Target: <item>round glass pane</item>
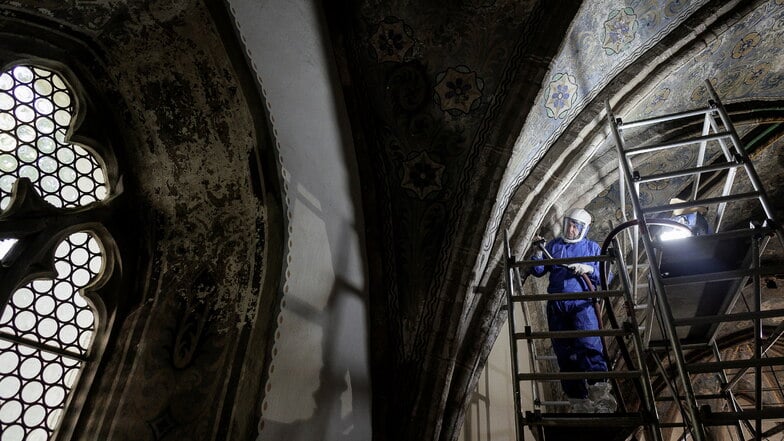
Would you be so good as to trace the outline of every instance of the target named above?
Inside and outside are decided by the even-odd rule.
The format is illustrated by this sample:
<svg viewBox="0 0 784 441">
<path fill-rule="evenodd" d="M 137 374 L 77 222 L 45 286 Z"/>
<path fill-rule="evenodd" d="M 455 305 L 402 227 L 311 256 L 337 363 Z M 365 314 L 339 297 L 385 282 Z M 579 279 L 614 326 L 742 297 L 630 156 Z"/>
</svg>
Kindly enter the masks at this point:
<svg viewBox="0 0 784 441">
<path fill-rule="evenodd" d="M 55 297 L 62 301 L 66 301 L 70 299 L 73 295 L 73 289 L 69 282 L 64 281 L 56 283 L 54 290 Z"/>
<path fill-rule="evenodd" d="M 98 274 L 102 272 L 103 259 L 99 256 L 94 256 L 94 257 L 90 259 L 89 267 L 90 271 L 94 274 Z"/>
<path fill-rule="evenodd" d="M 5 376 L 0 379 L 0 399 L 7 400 L 15 396 L 18 392 L 21 386 L 21 381 L 17 377 L 8 375 L 10 376 Z"/>
<path fill-rule="evenodd" d="M 34 97 L 33 89 L 27 85 L 20 85 L 14 88 L 13 93 L 14 97 L 20 102 L 24 103 L 28 103 L 32 101 Z"/>
<path fill-rule="evenodd" d="M 76 232 L 69 236 L 68 240 L 75 246 L 79 246 L 83 245 L 88 242 L 89 238 L 90 240 L 90 235 L 84 232 Z"/>
<path fill-rule="evenodd" d="M 18 66 L 13 69 L 12 73 L 14 77 L 18 82 L 25 83 L 29 83 L 33 80 L 34 76 L 33 71 L 29 67 L 25 66 Z"/>
<path fill-rule="evenodd" d="M 73 186 L 69 185 L 61 188 L 61 195 L 64 200 L 68 202 L 73 202 L 77 200 L 79 196 L 77 189 Z"/>
<path fill-rule="evenodd" d="M 12 110 L 15 104 L 15 100 L 11 95 L 6 92 L 0 92 L 0 110 L 8 111 Z"/>
<path fill-rule="evenodd" d="M 66 92 L 62 91 L 58 91 L 54 93 L 53 98 L 54 103 L 59 107 L 64 108 L 69 108 L 71 101 L 69 96 Z M 68 125 L 66 123 L 62 125 Z"/>
<path fill-rule="evenodd" d="M 47 426 L 50 430 L 54 430 L 57 426 L 59 422 L 62 411 L 62 410 L 58 408 L 50 412 L 49 416 L 47 419 Z"/>
<path fill-rule="evenodd" d="M 93 169 L 94 168 L 92 163 L 89 159 L 85 158 L 81 158 L 76 161 L 76 168 L 79 173 L 84 174 L 89 174 Z"/>
<path fill-rule="evenodd" d="M 22 389 L 22 400 L 26 403 L 32 403 L 38 401 L 42 397 L 44 389 L 42 384 L 37 381 L 29 381 Z"/>
<path fill-rule="evenodd" d="M 18 148 L 17 153 L 21 160 L 29 163 L 35 161 L 37 158 L 38 153 L 37 150 L 29 145 L 23 145 Z"/>
<path fill-rule="evenodd" d="M 10 131 L 14 129 L 16 125 L 16 119 L 10 114 L 3 111 L 0 115 L 0 130 Z"/>
<path fill-rule="evenodd" d="M 52 407 L 57 407 L 62 403 L 65 398 L 66 393 L 64 389 L 60 386 L 53 386 L 48 389 L 46 393 L 44 402 L 47 406 Z"/>
<path fill-rule="evenodd" d="M 86 350 L 89 348 L 91 343 L 92 339 L 93 332 L 89 330 L 84 330 L 81 334 L 79 338 L 79 343 L 80 347 Z"/>
<path fill-rule="evenodd" d="M 72 281 L 76 287 L 82 288 L 88 284 L 91 278 L 91 275 L 86 269 L 80 268 L 73 271 L 72 277 Z"/>
<path fill-rule="evenodd" d="M 46 176 L 41 179 L 41 185 L 45 192 L 52 193 L 56 192 L 59 188 L 59 180 L 58 180 L 52 176 Z"/>
<path fill-rule="evenodd" d="M 69 345 L 74 343 L 78 336 L 78 331 L 76 327 L 72 325 L 68 324 L 60 328 L 59 335 L 60 340 L 65 344 Z"/>
<path fill-rule="evenodd" d="M 57 151 L 57 158 L 61 163 L 65 164 L 69 164 L 74 161 L 75 157 L 72 149 L 68 148 L 62 148 Z"/>
<path fill-rule="evenodd" d="M 59 170 L 58 174 L 61 180 L 65 183 L 71 183 L 75 181 L 77 176 L 76 172 L 72 168 L 68 167 L 64 167 Z"/>
<path fill-rule="evenodd" d="M 25 441 L 47 441 L 49 438 L 49 433 L 44 429 L 39 427 L 31 431 L 26 437 Z"/>
<path fill-rule="evenodd" d="M 37 142 L 37 146 L 39 150 L 43 153 L 49 154 L 54 152 L 56 148 L 56 142 L 50 137 L 44 136 L 39 138 Z"/>
<path fill-rule="evenodd" d="M 6 133 L 0 133 L 0 150 L 8 152 L 12 152 L 16 149 L 17 143 L 16 138 Z"/>
<path fill-rule="evenodd" d="M 54 362 L 47 365 L 43 372 L 43 379 L 46 383 L 51 384 L 58 383 L 61 379 L 63 375 L 64 370 L 59 362 Z"/>
<path fill-rule="evenodd" d="M 51 134 L 55 129 L 55 123 L 50 119 L 45 117 L 41 117 L 36 120 L 36 128 L 40 134 Z"/>
<path fill-rule="evenodd" d="M 57 308 L 56 315 L 57 319 L 63 322 L 70 322 L 74 317 L 76 312 L 75 308 L 72 304 L 68 303 L 61 303 Z"/>
<path fill-rule="evenodd" d="M 23 361 L 20 368 L 20 373 L 22 377 L 29 380 L 37 377 L 41 374 L 42 365 L 41 361 L 37 358 L 33 357 L 29 357 Z"/>
<path fill-rule="evenodd" d="M 9 154 L 0 155 L 0 170 L 10 173 L 17 169 L 18 163 L 15 157 Z"/>
<path fill-rule="evenodd" d="M 16 353 L 8 351 L 0 352 L 0 374 L 8 374 L 16 370 L 19 363 L 19 357 Z"/>
<path fill-rule="evenodd" d="M 17 127 L 16 132 L 19 140 L 26 143 L 32 142 L 36 136 L 36 132 L 31 126 L 27 125 L 21 125 Z"/>
<path fill-rule="evenodd" d="M 70 123 L 71 115 L 68 111 L 64 110 L 57 110 L 54 114 L 54 119 L 57 124 L 61 126 L 67 127 Z"/>
<path fill-rule="evenodd" d="M 29 165 L 25 165 L 20 168 L 19 173 L 20 177 L 28 178 L 32 182 L 36 182 L 39 177 L 39 173 L 38 169 L 34 167 Z"/>
<path fill-rule="evenodd" d="M 41 320 L 37 328 L 38 334 L 43 338 L 48 339 L 53 337 L 57 333 L 58 327 L 58 322 L 52 318 L 47 317 Z"/>
<path fill-rule="evenodd" d="M 94 321 L 94 315 L 90 310 L 86 309 L 79 312 L 77 316 L 77 325 L 82 328 L 86 329 L 92 326 Z"/>
<path fill-rule="evenodd" d="M 54 111 L 54 107 L 53 103 L 50 99 L 46 98 L 40 98 L 35 101 L 34 106 L 39 115 L 49 115 Z"/>
<path fill-rule="evenodd" d="M 39 95 L 46 96 L 50 95 L 53 91 L 52 86 L 50 82 L 44 79 L 39 79 L 34 82 L 34 89 Z"/>
<path fill-rule="evenodd" d="M 23 427 L 19 425 L 7 426 L 0 435 L 0 441 L 18 441 L 24 439 L 25 431 Z"/>
<path fill-rule="evenodd" d="M 3 72 L 0 76 L 0 90 L 9 90 L 13 87 L 14 83 L 14 80 L 12 76 L 7 72 Z"/>
<path fill-rule="evenodd" d="M 75 265 L 82 266 L 86 264 L 89 258 L 89 254 L 85 248 L 80 247 L 73 250 L 70 260 Z"/>
<path fill-rule="evenodd" d="M 40 170 L 46 173 L 52 173 L 56 171 L 58 165 L 56 160 L 49 156 L 43 156 L 38 162 Z"/>
<path fill-rule="evenodd" d="M 39 425 L 43 422 L 46 415 L 46 411 L 44 407 L 38 403 L 34 405 L 30 406 L 25 410 L 24 415 L 23 421 L 27 426 L 34 427 Z"/>
<path fill-rule="evenodd" d="M 21 332 L 25 332 L 29 331 L 34 328 L 37 320 L 35 314 L 29 311 L 25 310 L 17 314 L 14 321 L 17 330 Z"/>
<path fill-rule="evenodd" d="M 32 286 L 34 290 L 40 293 L 45 293 L 52 289 L 53 284 L 54 286 L 54 281 L 50 279 L 37 279 L 32 282 Z"/>
<path fill-rule="evenodd" d="M 77 186 L 80 191 L 84 193 L 91 193 L 95 188 L 95 184 L 93 180 L 87 177 L 83 176 L 83 177 L 79 178 L 77 182 Z"/>
<path fill-rule="evenodd" d="M 5 192 L 10 193 L 12 190 L 14 184 L 17 179 L 16 177 L 9 175 L 5 175 L 1 177 L 0 178 L 0 189 Z"/>
<path fill-rule="evenodd" d="M 21 417 L 22 413 L 22 404 L 15 400 L 9 400 L 3 404 L 0 408 L 0 422 L 7 424 L 12 423 L 16 421 Z"/>
<path fill-rule="evenodd" d="M 55 301 L 51 296 L 47 295 L 38 295 L 35 304 L 35 309 L 38 314 L 43 315 L 48 315 L 54 312 L 55 306 Z"/>
<path fill-rule="evenodd" d="M 33 302 L 35 298 L 33 292 L 28 288 L 24 287 L 19 289 L 13 294 L 12 299 L 13 304 L 18 307 L 22 308 L 26 308 L 30 306 Z"/>
<path fill-rule="evenodd" d="M 32 122 L 35 118 L 35 112 L 30 106 L 26 105 L 18 105 L 15 110 L 15 115 L 18 121 L 24 123 L 28 123 Z"/>
</svg>

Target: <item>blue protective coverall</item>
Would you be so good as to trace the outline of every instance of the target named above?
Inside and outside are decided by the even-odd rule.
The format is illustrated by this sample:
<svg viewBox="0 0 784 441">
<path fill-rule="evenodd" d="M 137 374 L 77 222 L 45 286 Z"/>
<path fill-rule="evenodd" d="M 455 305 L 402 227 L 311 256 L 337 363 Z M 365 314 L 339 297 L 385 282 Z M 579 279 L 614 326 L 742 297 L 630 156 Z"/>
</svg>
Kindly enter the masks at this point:
<svg viewBox="0 0 784 441">
<path fill-rule="evenodd" d="M 695 212 L 673 216 L 672 219 L 689 227 L 694 235 L 699 235 L 712 234 L 712 230 L 705 217 L 700 213 Z"/>
<path fill-rule="evenodd" d="M 603 344 L 601 338 L 597 336 L 592 337 L 551 339 L 561 372 L 607 371 L 607 364 L 603 354 Z M 547 313 L 549 329 L 553 331 L 578 330 L 599 330 L 598 321 L 592 299 L 583 300 L 551 300 L 547 302 Z M 544 265 L 531 268 L 531 272 L 536 278 L 550 272 L 548 293 L 564 293 L 590 291 L 581 275 L 574 274 L 567 267 L 558 265 Z M 566 243 L 560 237 L 549 242 L 545 247 L 553 258 L 565 258 L 601 255 L 601 249 L 597 243 L 586 238 L 574 243 Z M 562 380 L 561 384 L 566 395 L 571 398 L 587 398 L 588 394 L 585 380 Z M 600 285 L 598 262 L 582 262 L 594 267 L 594 271 L 588 276 L 595 287 Z"/>
</svg>

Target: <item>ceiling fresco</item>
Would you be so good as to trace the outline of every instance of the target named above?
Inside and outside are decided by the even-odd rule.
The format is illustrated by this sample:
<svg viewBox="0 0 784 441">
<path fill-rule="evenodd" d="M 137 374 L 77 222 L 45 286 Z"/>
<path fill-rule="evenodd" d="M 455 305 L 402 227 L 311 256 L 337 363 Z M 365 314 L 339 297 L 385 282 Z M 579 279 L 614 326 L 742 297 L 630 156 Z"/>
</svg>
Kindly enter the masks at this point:
<svg viewBox="0 0 784 441">
<path fill-rule="evenodd" d="M 513 154 L 506 171 L 483 246 L 484 251 L 490 249 L 508 202 L 516 188 L 529 174 L 532 168 L 543 156 L 547 150 L 581 112 L 614 77 L 667 35 L 707 1 L 648 0 L 620 2 L 614 1 L 584 2 L 547 74 L 548 82 L 540 91 L 533 109 L 527 116 L 524 128 L 515 145 Z"/>
<path fill-rule="evenodd" d="M 466 262 L 473 259 L 473 242 L 480 241 L 485 213 L 490 207 L 512 142 L 523 122 L 520 112 L 524 114 L 559 43 L 548 35 L 544 23 L 555 23 L 548 31 L 563 34 L 578 6 L 561 7 L 558 14 L 546 2 L 520 1 L 409 2 L 347 1 L 342 10 L 328 17 L 336 45 L 341 73 L 360 159 L 360 171 L 371 237 L 367 241 L 381 257 L 382 266 L 375 271 L 371 288 L 371 314 L 376 318 L 374 376 L 383 380 L 374 383 L 376 425 L 391 438 L 439 437 L 431 431 L 442 430 L 450 438 L 456 429 L 426 416 L 444 408 L 450 382 L 461 384 L 461 393 L 467 393 L 462 381 L 451 378 L 455 370 L 453 362 L 463 342 L 457 337 L 460 317 L 464 315 Z M 462 369 L 473 369 L 478 353 L 474 347 Z M 450 405 L 451 420 L 463 410 Z M 414 417 L 401 413 L 411 408 L 420 409 Z"/>
<path fill-rule="evenodd" d="M 439 336 L 448 337 L 447 343 L 468 348 L 471 338 L 479 338 L 470 351 L 484 351 L 482 344 L 494 331 L 471 337 L 472 325 L 487 326 L 494 299 L 462 290 L 494 277 L 490 250 L 499 251 L 499 227 L 511 217 L 526 219 L 527 213 L 510 213 L 516 209 L 537 211 L 519 200 L 554 198 L 560 194 L 554 209 L 544 201 L 540 212 L 559 213 L 574 202 L 586 203 L 597 219 L 618 221 L 617 161 L 605 134 L 596 103 L 607 97 L 636 97 L 635 106 L 625 99 L 618 108 L 627 119 L 695 105 L 693 100 L 705 100 L 700 81 L 710 77 L 730 105 L 739 100 L 775 99 L 779 86 L 781 1 L 771 0 L 756 3 L 664 0 L 582 2 L 573 19 L 562 16 L 563 31 L 543 30 L 544 36 L 565 35 L 542 69 L 538 82 L 517 77 L 518 84 L 509 81 L 518 58 L 530 63 L 537 58 L 520 51 L 533 17 L 539 17 L 536 7 L 512 8 L 509 2 L 463 2 L 447 9 L 440 3 L 351 1 L 346 22 L 333 18 L 330 25 L 351 30 L 334 33 L 346 49 L 342 65 L 344 87 L 355 100 L 349 107 L 359 149 L 365 149 L 368 169 L 361 178 L 373 200 L 366 211 L 379 217 L 384 270 L 376 274 L 377 285 L 371 296 L 377 308 L 375 315 L 388 321 L 379 328 L 395 354 L 379 356 L 376 362 L 400 366 L 426 359 L 428 350 L 450 357 L 448 350 L 438 346 Z M 429 366 L 424 373 L 391 372 L 391 377 L 405 384 L 447 374 Z M 695 154 L 681 151 L 655 157 L 647 166 L 655 169 L 669 163 L 694 161 Z M 502 118 L 497 113 L 501 103 L 523 90 L 530 92 L 530 100 Z M 683 189 L 676 181 L 668 189 L 653 186 L 642 195 L 650 203 L 669 198 Z M 591 236 L 600 242 L 610 227 L 606 221 L 598 222 Z M 462 286 L 449 285 L 456 269 L 473 279 Z M 469 246 L 460 240 L 475 231 L 480 239 Z M 423 397 L 405 397 L 396 392 L 391 396 L 404 402 L 417 402 Z M 553 175 L 531 173 L 534 167 L 554 169 Z M 739 124 L 741 134 L 757 135 L 752 128 Z M 475 358 L 458 356 L 459 362 L 470 366 Z M 528 186 L 542 192 L 542 196 L 531 196 Z M 582 152 L 598 153 L 592 162 Z M 576 169 L 585 166 L 585 174 L 575 177 Z M 592 124 L 590 137 L 583 133 Z M 577 147 L 563 147 L 573 141 Z"/>
<path fill-rule="evenodd" d="M 448 231 L 441 226 L 453 215 L 453 202 L 466 184 L 464 172 L 476 159 L 476 151 L 487 137 L 487 126 L 508 83 L 509 58 L 521 38 L 519 33 L 531 9 L 532 2 L 466 2 L 461 7 L 445 8 L 436 2 L 417 5 L 370 1 L 357 3 L 358 14 L 354 18 L 356 44 L 350 62 L 358 77 L 356 87 L 369 103 L 366 118 L 371 119 L 374 169 L 383 182 L 386 204 L 395 217 L 389 239 L 397 276 L 393 284 L 404 315 L 417 315 L 417 296 L 430 290 L 430 277 L 436 270 L 436 257 Z M 486 29 L 480 38 L 468 35 L 472 29 Z M 409 339 L 407 351 L 415 343 Z"/>
<path fill-rule="evenodd" d="M 620 102 L 619 113 L 626 119 L 693 107 L 706 96 L 701 82 L 708 77 L 740 120 L 738 128 L 747 139 L 760 135 L 750 124 L 760 118 L 746 104 L 759 101 L 772 109 L 761 115 L 772 125 L 784 122 L 778 104 L 784 91 L 784 0 L 609 0 L 577 2 L 538 0 L 342 0 L 323 7 L 349 117 L 360 175 L 369 271 L 374 439 L 456 440 L 466 402 L 502 322 L 500 268 L 489 256 L 500 249 L 499 228 L 520 210 L 520 221 L 538 225 L 577 201 L 587 200 L 597 222 L 591 236 L 601 242 L 619 207 L 613 146 L 607 142 L 596 104 L 602 98 L 637 98 Z M 137 2 L 121 0 L 23 2 L 0 0 L 4 16 L 53 20 L 92 40 L 104 75 L 96 85 L 110 100 L 128 104 L 113 115 L 129 148 L 124 156 L 140 172 L 127 188 L 156 203 L 146 208 L 154 224 L 155 277 L 140 315 L 151 316 L 146 345 L 137 356 L 142 367 L 127 378 L 128 394 L 116 411 L 166 428 L 173 437 L 207 439 L 213 428 L 205 416 L 214 411 L 213 403 L 235 399 L 221 388 L 233 378 L 231 354 L 244 327 L 256 320 L 269 211 L 251 186 L 248 159 L 261 138 L 255 118 L 267 117 L 250 103 L 228 53 L 227 40 L 212 17 L 220 2 L 190 0 Z M 784 189 L 779 128 L 767 134 L 753 154 L 768 185 Z M 202 357 L 182 368 L 170 364 L 171 340 L 189 320 L 210 325 L 197 331 Z M 519 207 L 531 183 L 560 189 L 555 207 L 547 188 L 532 196 L 542 207 Z M 651 202 L 668 199 L 684 188 L 676 182 L 669 187 L 648 187 L 643 196 Z M 669 162 L 692 162 L 695 156 L 680 152 L 648 163 L 654 169 Z M 721 17 L 720 24 L 696 24 L 690 21 L 702 13 Z M 660 140 L 683 132 L 670 130 L 640 136 Z M 539 169 L 556 170 L 550 181 L 530 183 L 540 179 Z M 166 398 L 150 406 L 149 393 L 167 391 Z M 118 440 L 137 436 L 128 422 Z M 578 156 L 585 151 L 598 152 L 592 161 Z M 591 123 L 596 126 L 588 137 L 582 131 Z M 615 84 L 639 76 L 634 84 Z M 180 371 L 195 378 L 193 386 Z M 678 33 L 673 47 L 667 39 Z"/>
<path fill-rule="evenodd" d="M 704 82 L 708 78 L 735 120 L 736 129 L 742 140 L 748 141 L 759 133 L 753 129 L 760 124 L 771 125 L 780 123 L 784 115 L 778 102 L 784 97 L 784 21 L 784 1 L 765 1 L 727 25 L 705 47 L 670 67 L 666 75 L 649 88 L 649 92 L 636 102 L 623 103 L 623 109 L 616 114 L 629 121 L 706 106 L 709 98 Z M 781 199 L 780 152 L 780 129 L 775 126 L 769 141 L 749 151 L 772 201 Z M 645 164 L 640 164 L 641 172 L 665 169 L 668 164 L 677 163 L 684 167 L 696 165 L 696 145 L 644 156 Z M 616 224 L 621 220 L 620 201 L 617 182 L 600 192 L 588 207 L 598 220 L 610 220 Z M 664 204 L 685 189 L 687 179 L 681 178 L 666 182 L 648 183 L 641 187 L 641 200 L 647 206 Z M 629 130 L 628 136 L 632 139 L 648 138 L 645 143 L 675 137 L 684 138 L 696 135 L 701 128 L 699 124 L 680 132 L 655 133 Z M 741 220 L 740 215 L 753 207 L 750 203 L 732 204 L 724 225 L 730 225 Z M 614 143 L 605 142 L 595 162 L 617 164 Z M 594 237 L 601 241 L 610 230 L 609 222 L 601 222 L 595 226 Z M 740 173 L 735 193 L 751 187 L 744 173 Z M 708 162 L 719 154 L 717 143 L 711 143 L 713 155 L 708 157 Z M 740 104 L 750 102 L 751 110 Z M 598 164 L 591 168 L 597 169 L 603 167 Z"/>
</svg>

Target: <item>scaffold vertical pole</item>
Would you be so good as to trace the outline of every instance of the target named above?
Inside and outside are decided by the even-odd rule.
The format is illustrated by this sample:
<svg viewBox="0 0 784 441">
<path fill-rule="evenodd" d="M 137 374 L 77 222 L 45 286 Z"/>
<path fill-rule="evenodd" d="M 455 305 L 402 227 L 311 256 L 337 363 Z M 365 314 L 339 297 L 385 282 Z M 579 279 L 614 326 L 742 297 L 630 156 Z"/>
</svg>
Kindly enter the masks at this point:
<svg viewBox="0 0 784 441">
<path fill-rule="evenodd" d="M 633 210 L 638 222 L 638 228 L 643 245 L 650 268 L 651 279 L 654 286 L 654 295 L 656 296 L 662 322 L 674 354 L 676 371 L 683 386 L 687 403 L 685 407 L 688 426 L 695 441 L 705 441 L 705 433 L 699 419 L 699 411 L 695 395 L 686 369 L 686 365 L 680 341 L 677 334 L 671 309 L 667 301 L 661 275 L 653 269 L 656 258 L 644 214 L 638 197 L 633 191 L 630 196 Z M 625 159 L 626 157 L 623 147 L 623 141 L 618 126 L 608 100 L 605 105 L 612 136 L 616 144 L 618 154 Z M 621 178 L 630 183 L 634 181 L 628 161 L 622 161 Z"/>
</svg>

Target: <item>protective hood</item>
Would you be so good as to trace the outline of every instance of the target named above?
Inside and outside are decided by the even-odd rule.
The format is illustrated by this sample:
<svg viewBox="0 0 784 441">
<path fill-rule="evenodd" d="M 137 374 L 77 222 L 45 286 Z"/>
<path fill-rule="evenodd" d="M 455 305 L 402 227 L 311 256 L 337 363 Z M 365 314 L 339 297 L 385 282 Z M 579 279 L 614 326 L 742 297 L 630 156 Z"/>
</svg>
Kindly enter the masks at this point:
<svg viewBox="0 0 784 441">
<path fill-rule="evenodd" d="M 575 243 L 584 239 L 587 233 L 592 219 L 589 213 L 583 209 L 574 209 L 563 219 L 562 232 L 562 240 L 567 243 Z"/>
</svg>

